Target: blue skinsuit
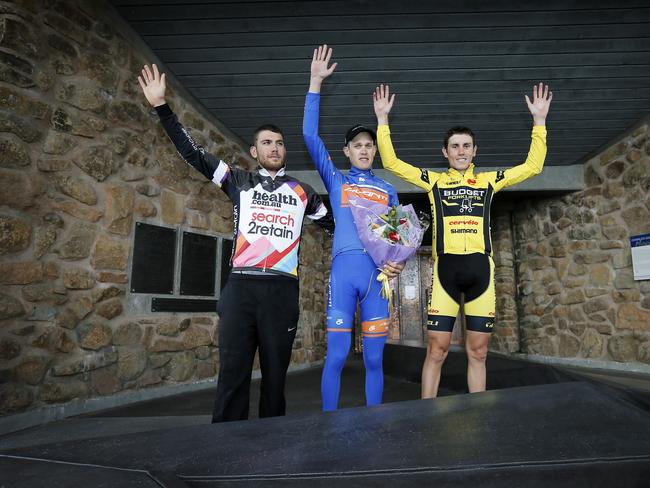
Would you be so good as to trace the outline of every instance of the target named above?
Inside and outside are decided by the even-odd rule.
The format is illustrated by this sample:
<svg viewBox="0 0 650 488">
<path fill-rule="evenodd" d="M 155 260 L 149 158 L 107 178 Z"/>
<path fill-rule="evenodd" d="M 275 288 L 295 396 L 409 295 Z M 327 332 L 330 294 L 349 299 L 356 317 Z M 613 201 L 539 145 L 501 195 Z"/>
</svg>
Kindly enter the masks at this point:
<svg viewBox="0 0 650 488">
<path fill-rule="evenodd" d="M 374 175 L 373 170 L 362 170 L 352 167 L 346 175 L 336 168 L 318 133 L 320 94 L 307 93 L 303 124 L 303 136 L 309 152 L 329 194 L 334 218 L 336 223 L 332 253 L 332 267 L 330 277 L 327 316 L 328 346 L 321 386 L 324 411 L 335 410 L 338 405 L 341 371 L 349 351 L 355 310 L 359 301 L 363 333 L 364 364 L 366 369 L 366 400 L 368 405 L 380 404 L 383 390 L 383 372 L 382 365 L 383 349 L 388 333 L 389 310 L 388 301 L 381 296 L 381 286 L 376 279 L 379 273 L 375 264 L 365 250 L 359 238 L 352 214 L 347 203 L 349 197 L 368 198 L 393 206 L 399 203 L 396 191 L 391 185 Z"/>
</svg>

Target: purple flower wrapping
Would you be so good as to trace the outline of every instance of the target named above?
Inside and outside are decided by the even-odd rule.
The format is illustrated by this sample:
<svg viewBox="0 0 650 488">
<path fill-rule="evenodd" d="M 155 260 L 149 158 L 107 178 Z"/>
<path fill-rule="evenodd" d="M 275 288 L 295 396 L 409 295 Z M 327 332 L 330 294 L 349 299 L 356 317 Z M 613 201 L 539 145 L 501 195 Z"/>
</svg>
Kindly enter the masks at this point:
<svg viewBox="0 0 650 488">
<path fill-rule="evenodd" d="M 406 213 L 410 224 L 408 230 L 408 245 L 396 244 L 383 238 L 372 230 L 372 224 L 384 225 L 387 223 L 378 216 L 384 214 L 391 210 L 389 206 L 359 198 L 350 198 L 349 203 L 360 241 L 379 269 L 389 261 L 399 263 L 405 261 L 415 253 L 420 245 L 425 231 L 422 227 L 415 211 L 411 205 L 400 206 L 401 211 Z"/>
</svg>

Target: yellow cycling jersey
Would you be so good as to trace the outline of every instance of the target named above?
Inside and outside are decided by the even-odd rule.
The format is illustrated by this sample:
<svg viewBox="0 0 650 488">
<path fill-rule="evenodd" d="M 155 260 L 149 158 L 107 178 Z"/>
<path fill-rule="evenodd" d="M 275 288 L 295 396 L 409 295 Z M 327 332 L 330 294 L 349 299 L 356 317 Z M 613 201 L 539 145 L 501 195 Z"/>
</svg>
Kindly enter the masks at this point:
<svg viewBox="0 0 650 488">
<path fill-rule="evenodd" d="M 524 163 L 505 170 L 475 173 L 473 164 L 462 174 L 451 167 L 443 174 L 414 166 L 398 159 L 393 148 L 388 125 L 379 125 L 377 132 L 377 143 L 384 168 L 402 179 L 427 191 L 431 206 L 432 224 L 432 251 L 434 259 L 439 254 L 460 254 L 483 253 L 491 255 L 492 251 L 490 228 L 490 208 L 493 195 L 502 189 L 521 182 L 541 172 L 547 151 L 545 126 L 534 126 L 532 132 L 532 140 L 527 158 Z"/>
</svg>

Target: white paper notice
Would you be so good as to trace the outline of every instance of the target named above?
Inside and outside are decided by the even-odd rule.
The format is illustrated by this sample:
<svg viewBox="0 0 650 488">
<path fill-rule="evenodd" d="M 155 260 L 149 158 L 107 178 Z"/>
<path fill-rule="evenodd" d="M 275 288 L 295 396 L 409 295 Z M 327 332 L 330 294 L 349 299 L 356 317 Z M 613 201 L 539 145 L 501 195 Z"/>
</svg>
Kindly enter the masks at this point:
<svg viewBox="0 0 650 488">
<path fill-rule="evenodd" d="M 650 234 L 643 234 L 641 235 L 633 236 L 630 238 L 632 261 L 635 280 L 650 280 Z"/>
<path fill-rule="evenodd" d="M 411 285 L 407 285 L 404 287 L 404 291 L 405 299 L 412 300 L 416 298 L 416 290 L 417 292 L 416 286 Z"/>
</svg>

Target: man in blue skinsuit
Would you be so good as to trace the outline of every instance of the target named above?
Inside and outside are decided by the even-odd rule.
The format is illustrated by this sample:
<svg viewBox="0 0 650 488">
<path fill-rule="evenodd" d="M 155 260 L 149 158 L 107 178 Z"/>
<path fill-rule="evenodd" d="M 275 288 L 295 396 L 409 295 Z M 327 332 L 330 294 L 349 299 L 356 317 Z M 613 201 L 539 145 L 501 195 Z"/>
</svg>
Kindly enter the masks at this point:
<svg viewBox="0 0 650 488">
<path fill-rule="evenodd" d="M 389 301 L 381 296 L 381 286 L 376 278 L 380 272 L 360 241 L 348 202 L 350 198 L 363 198 L 393 206 L 398 204 L 397 193 L 391 185 L 374 175 L 371 168 L 376 151 L 376 136 L 374 130 L 358 125 L 347 131 L 343 152 L 350 161 L 351 169 L 346 175 L 336 168 L 318 133 L 320 93 L 322 82 L 333 73 L 337 63 L 328 66 L 333 51 L 325 45 L 315 49 L 311 65 L 310 85 L 306 100 L 303 124 L 303 136 L 310 154 L 329 194 L 336 226 L 334 236 L 327 314 L 327 328 L 328 346 L 321 386 L 323 411 L 335 410 L 338 405 L 341 372 L 350 347 L 354 316 L 358 301 L 361 312 L 364 363 L 366 370 L 365 392 L 367 405 L 376 405 L 381 403 L 383 389 L 383 375 L 382 362 L 384 345 L 388 334 L 389 314 Z M 405 264 L 389 263 L 381 270 L 389 277 L 397 276 Z"/>
</svg>

